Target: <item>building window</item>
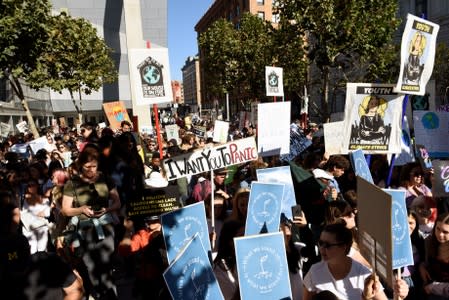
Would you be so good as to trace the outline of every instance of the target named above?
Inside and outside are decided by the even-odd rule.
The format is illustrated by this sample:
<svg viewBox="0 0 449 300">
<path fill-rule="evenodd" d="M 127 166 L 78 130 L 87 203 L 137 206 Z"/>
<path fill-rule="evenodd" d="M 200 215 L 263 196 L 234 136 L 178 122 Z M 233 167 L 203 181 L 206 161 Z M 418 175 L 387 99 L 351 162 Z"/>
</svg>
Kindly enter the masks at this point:
<svg viewBox="0 0 449 300">
<path fill-rule="evenodd" d="M 280 15 L 278 14 L 272 14 L 272 23 L 279 23 L 280 19 Z"/>
<path fill-rule="evenodd" d="M 257 4 L 260 5 L 264 5 L 264 0 L 257 0 Z"/>
<path fill-rule="evenodd" d="M 265 13 L 263 12 L 258 12 L 257 15 L 260 19 L 265 20 Z"/>
</svg>

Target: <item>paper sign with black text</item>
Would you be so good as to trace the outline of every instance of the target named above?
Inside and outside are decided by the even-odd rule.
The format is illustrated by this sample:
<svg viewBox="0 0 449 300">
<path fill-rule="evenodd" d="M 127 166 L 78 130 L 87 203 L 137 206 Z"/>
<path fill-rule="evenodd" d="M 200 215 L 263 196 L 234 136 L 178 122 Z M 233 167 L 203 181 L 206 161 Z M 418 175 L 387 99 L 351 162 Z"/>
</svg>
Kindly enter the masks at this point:
<svg viewBox="0 0 449 300">
<path fill-rule="evenodd" d="M 435 57 L 437 35 L 440 26 L 427 20 L 408 14 L 407 19 L 402 38 L 401 49 L 401 67 L 398 82 L 395 88 L 396 91 L 405 94 L 424 95 L 426 90 L 426 85 L 432 74 Z"/>
<path fill-rule="evenodd" d="M 353 83 L 347 83 L 344 124 L 344 130 L 345 136 L 342 149 L 343 153 L 361 148 L 367 154 L 396 154 L 401 152 L 402 114 L 402 106 L 403 96 L 393 92 L 393 85 L 389 84 Z"/>
<path fill-rule="evenodd" d="M 229 143 L 210 148 L 205 148 L 199 151 L 177 156 L 164 160 L 162 164 L 167 175 L 168 180 L 174 180 L 183 177 L 222 168 L 229 166 L 254 160 L 258 158 L 257 148 L 254 137 L 250 137 L 243 139 L 239 139 Z"/>
<path fill-rule="evenodd" d="M 130 73 L 131 87 L 134 91 L 135 99 L 137 105 L 147 105 L 170 102 L 173 101 L 168 54 L 168 48 L 152 48 L 150 49 L 128 49 L 128 56 L 130 63 Z"/>
<path fill-rule="evenodd" d="M 279 96 L 283 97 L 284 95 L 283 84 L 283 69 L 278 67 L 272 67 L 266 66 L 265 69 L 266 91 L 266 95 L 269 96 Z"/>
</svg>

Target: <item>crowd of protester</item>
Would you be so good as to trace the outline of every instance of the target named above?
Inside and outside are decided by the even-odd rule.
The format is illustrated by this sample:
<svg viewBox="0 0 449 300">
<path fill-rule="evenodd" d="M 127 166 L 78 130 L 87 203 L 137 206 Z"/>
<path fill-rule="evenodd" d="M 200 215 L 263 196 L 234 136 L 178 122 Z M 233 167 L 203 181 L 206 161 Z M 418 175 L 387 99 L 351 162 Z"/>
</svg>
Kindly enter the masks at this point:
<svg viewBox="0 0 449 300">
<path fill-rule="evenodd" d="M 225 299 L 239 299 L 238 277 L 233 239 L 244 234 L 251 183 L 257 179 L 256 170 L 289 164 L 278 157 L 265 157 L 240 165 L 215 171 L 212 179 L 209 174 L 201 174 L 168 181 L 161 166 L 162 159 L 197 150 L 212 144 L 213 123 L 204 123 L 207 133 L 199 138 L 190 126 L 178 121 L 180 141 L 168 140 L 165 133 L 143 134 L 133 131 L 132 124 L 124 120 L 119 130 L 103 129 L 92 123 L 83 123 L 79 129 L 56 132 L 51 128 L 43 133 L 47 139 L 47 145 L 34 154 L 26 144 L 35 138 L 26 134 L 10 136 L 0 145 L 0 197 L 0 246 L 0 280 L 4 291 L 10 294 L 12 299 L 171 299 L 162 276 L 167 263 L 159 218 L 127 217 L 127 205 L 142 196 L 146 188 L 177 187 L 181 206 L 204 201 L 207 219 L 211 224 L 211 208 L 215 213 L 215 225 L 209 236 L 214 245 L 212 267 Z M 279 229 L 284 235 L 293 299 L 385 299 L 399 296 L 403 299 L 449 299 L 449 219 L 447 199 L 436 199 L 431 195 L 432 172 L 424 170 L 418 162 L 394 167 L 389 187 L 406 190 L 409 228 L 415 264 L 404 268 L 391 289 L 373 273 L 371 264 L 362 255 L 358 243 L 356 178 L 347 157 L 339 155 L 328 156 L 324 150 L 324 139 L 315 123 L 305 128 L 300 127 L 303 138 L 309 141 L 309 146 L 290 163 L 311 174 L 320 185 L 319 193 L 296 189 L 297 202 L 301 204 L 302 212 L 290 219 L 282 215 Z M 388 165 L 386 156 L 372 155 L 370 167 L 375 184 L 382 188 L 387 186 Z M 248 125 L 243 128 L 231 123 L 228 141 L 257 135 L 255 126 Z"/>
</svg>

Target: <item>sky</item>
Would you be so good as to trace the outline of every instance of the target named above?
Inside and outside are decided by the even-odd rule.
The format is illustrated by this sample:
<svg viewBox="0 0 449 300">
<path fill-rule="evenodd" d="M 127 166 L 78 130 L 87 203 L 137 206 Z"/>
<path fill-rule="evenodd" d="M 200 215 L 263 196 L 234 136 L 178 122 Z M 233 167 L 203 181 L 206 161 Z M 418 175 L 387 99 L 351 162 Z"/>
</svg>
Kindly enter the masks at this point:
<svg viewBox="0 0 449 300">
<path fill-rule="evenodd" d="M 193 56 L 198 53 L 197 36 L 194 27 L 213 2 L 213 0 L 168 0 L 168 40 L 169 58 L 171 79 L 182 81 L 182 74 L 181 70 L 188 56 Z"/>
</svg>

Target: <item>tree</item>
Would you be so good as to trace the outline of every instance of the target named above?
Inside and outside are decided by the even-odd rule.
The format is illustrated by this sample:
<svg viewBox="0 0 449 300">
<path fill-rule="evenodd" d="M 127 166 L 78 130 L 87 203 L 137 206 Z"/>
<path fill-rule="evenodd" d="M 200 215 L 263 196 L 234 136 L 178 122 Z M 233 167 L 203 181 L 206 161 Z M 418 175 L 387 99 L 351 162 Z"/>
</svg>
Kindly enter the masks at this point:
<svg viewBox="0 0 449 300">
<path fill-rule="evenodd" d="M 239 81 L 238 84 L 240 89 L 252 99 L 256 99 L 265 94 L 265 66 L 273 65 L 273 37 L 272 35 L 273 29 L 270 23 L 263 20 L 257 16 L 248 13 L 244 13 L 240 21 L 240 26 L 237 31 L 237 36 L 239 43 L 239 47 L 237 48 Z"/>
<path fill-rule="evenodd" d="M 202 57 L 204 86 L 213 94 L 217 95 L 221 95 L 231 90 L 236 86 L 238 77 L 238 59 L 237 52 L 239 45 L 237 34 L 232 24 L 224 19 L 219 19 L 205 32 L 200 35 L 199 40 L 199 44 Z"/>
<path fill-rule="evenodd" d="M 48 42 L 51 46 L 41 53 L 36 68 L 30 77 L 30 86 L 36 89 L 44 87 L 49 87 L 56 91 L 61 92 L 64 88 L 69 91 L 72 101 L 79 115 L 80 122 L 82 122 L 82 104 L 81 93 L 89 94 L 93 91 L 97 90 L 105 83 L 111 83 L 117 80 L 117 72 L 113 61 L 110 56 L 111 50 L 102 39 L 98 37 L 96 29 L 87 21 L 82 18 L 73 18 L 63 13 L 51 18 L 50 23 L 51 29 Z M 79 93 L 80 107 L 76 105 L 74 93 Z"/>
<path fill-rule="evenodd" d="M 440 96 L 443 96 L 443 100 L 442 103 L 445 103 L 449 94 L 449 48 L 445 43 L 441 43 L 437 45 L 435 57 L 435 62 L 432 77 L 435 81 L 436 87 L 439 92 Z"/>
<path fill-rule="evenodd" d="M 48 40 L 49 29 L 48 24 L 50 16 L 50 3 L 46 0 L 35 0 L 31 1 L 23 0 L 3 0 L 0 4 L 0 78 L 8 78 L 12 88 L 20 100 L 23 108 L 26 114 L 30 129 L 36 139 L 39 135 L 23 92 L 20 79 L 22 79 L 28 82 L 31 74 L 36 68 L 38 59 L 43 49 L 46 49 Z"/>
<path fill-rule="evenodd" d="M 384 50 L 386 45 L 391 42 L 393 34 L 400 21 L 396 18 L 397 0 L 373 0 L 369 1 L 361 0 L 278 0 L 275 4 L 275 12 L 280 14 L 280 22 L 279 27 L 281 31 L 296 32 L 296 40 L 305 40 L 305 57 L 308 65 L 317 67 L 320 73 L 321 93 L 321 108 L 326 122 L 329 117 L 329 86 L 331 73 L 338 72 L 345 68 L 350 69 L 357 65 L 367 64 L 365 71 L 369 71 L 369 64 L 375 64 L 374 60 L 383 58 L 380 51 Z M 288 40 L 282 43 L 287 44 Z"/>
</svg>

